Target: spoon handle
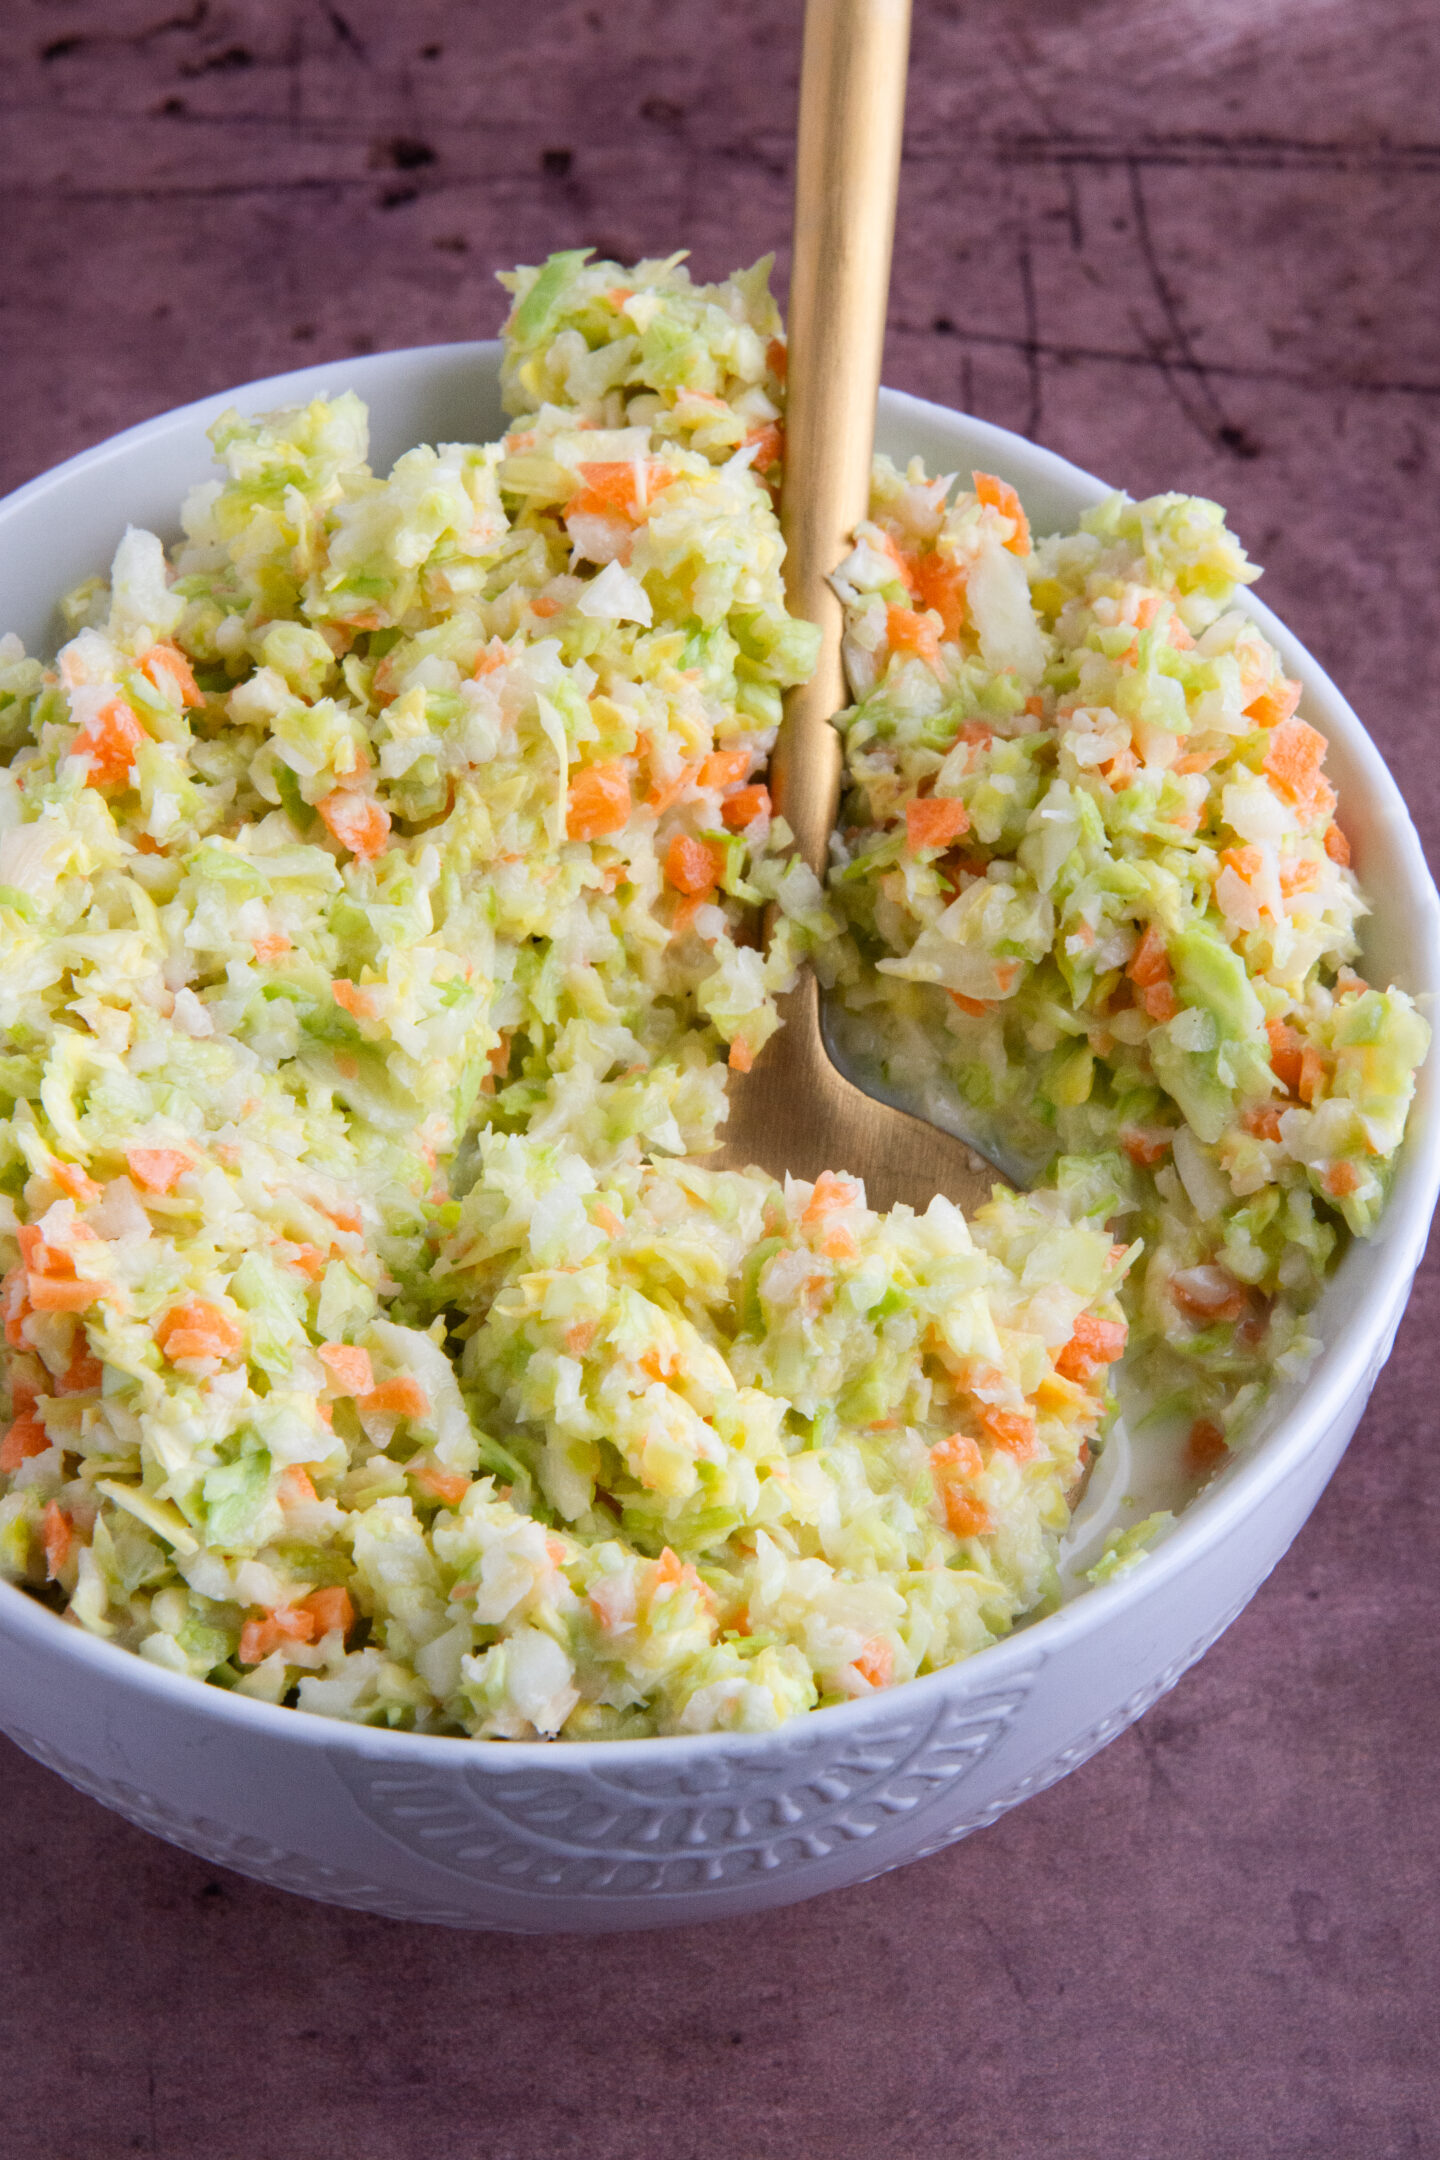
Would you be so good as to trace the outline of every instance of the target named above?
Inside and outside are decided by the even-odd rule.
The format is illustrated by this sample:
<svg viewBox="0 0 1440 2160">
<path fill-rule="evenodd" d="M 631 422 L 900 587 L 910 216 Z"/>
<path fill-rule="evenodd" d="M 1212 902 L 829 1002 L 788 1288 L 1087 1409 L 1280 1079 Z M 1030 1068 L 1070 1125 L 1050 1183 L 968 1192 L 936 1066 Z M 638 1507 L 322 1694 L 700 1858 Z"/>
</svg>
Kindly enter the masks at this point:
<svg viewBox="0 0 1440 2160">
<path fill-rule="evenodd" d="M 787 548 L 785 575 L 790 608 L 823 631 L 819 662 L 810 683 L 790 691 L 771 767 L 771 793 L 809 864 L 823 878 L 839 796 L 842 746 L 830 720 L 848 702 L 841 656 L 842 609 L 825 580 L 847 553 L 847 536 L 866 513 L 888 293 L 903 123 L 911 0 L 807 0 L 800 93 L 793 253 L 789 303 L 789 360 L 782 526 Z"/>
</svg>

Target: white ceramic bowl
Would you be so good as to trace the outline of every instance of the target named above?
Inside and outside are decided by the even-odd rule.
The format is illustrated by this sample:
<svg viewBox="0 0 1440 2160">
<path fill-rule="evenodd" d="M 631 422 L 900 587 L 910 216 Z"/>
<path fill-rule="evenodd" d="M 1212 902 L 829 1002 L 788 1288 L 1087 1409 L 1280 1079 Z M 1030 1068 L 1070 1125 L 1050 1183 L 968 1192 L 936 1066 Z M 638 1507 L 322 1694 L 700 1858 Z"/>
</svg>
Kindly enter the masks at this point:
<svg viewBox="0 0 1440 2160">
<path fill-rule="evenodd" d="M 1320 1309 L 1324 1351 L 1304 1385 L 1277 1396 L 1256 1442 L 1226 1468 L 1143 1565 L 961 1665 L 866 1700 L 813 1713 L 770 1737 L 715 1736 L 569 1745 L 482 1743 L 356 1727 L 253 1701 L 170 1674 L 67 1625 L 12 1587 L 0 1584 L 0 1724 L 25 1751 L 128 1819 L 189 1850 L 271 1883 L 360 1909 L 471 1928 L 584 1931 L 660 1926 L 783 1904 L 871 1877 L 961 1838 L 1086 1760 L 1151 1705 L 1235 1618 L 1300 1530 L 1356 1425 L 1405 1307 L 1440 1181 L 1433 1058 L 1425 1071 L 1390 1205 L 1377 1238 L 1346 1253 Z M 106 565 L 127 521 L 174 536 L 176 508 L 187 486 L 209 472 L 204 429 L 227 403 L 257 412 L 349 385 L 369 401 L 377 467 L 418 441 L 485 439 L 499 430 L 496 345 L 468 344 L 381 355 L 274 377 L 150 421 L 74 459 L 0 503 L 0 629 L 17 628 L 31 650 L 51 650 L 55 596 Z M 1440 908 L 1396 784 L 1357 718 L 1319 667 L 1262 605 L 1253 611 L 1305 687 L 1304 712 L 1325 731 L 1357 864 L 1374 902 L 1365 962 L 1376 979 L 1431 993 L 1440 975 Z M 1026 440 L 933 405 L 887 391 L 881 399 L 880 446 L 899 456 L 920 452 L 934 470 L 993 469 L 1017 485 L 1040 531 L 1066 524 L 1104 492 L 1101 483 Z"/>
</svg>

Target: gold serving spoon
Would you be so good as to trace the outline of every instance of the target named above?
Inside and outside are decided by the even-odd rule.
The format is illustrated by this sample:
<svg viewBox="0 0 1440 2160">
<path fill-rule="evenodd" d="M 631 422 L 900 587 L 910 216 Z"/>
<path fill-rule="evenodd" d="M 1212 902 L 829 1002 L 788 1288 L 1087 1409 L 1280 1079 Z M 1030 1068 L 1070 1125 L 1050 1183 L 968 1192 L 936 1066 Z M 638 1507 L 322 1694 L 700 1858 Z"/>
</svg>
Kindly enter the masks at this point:
<svg viewBox="0 0 1440 2160">
<path fill-rule="evenodd" d="M 831 717 L 848 703 L 841 651 L 842 608 L 827 582 L 867 510 L 899 172 L 911 0 L 808 0 L 804 32 L 790 301 L 785 473 L 781 513 L 788 606 L 822 630 L 820 657 L 811 681 L 789 693 L 768 779 L 774 807 L 794 831 L 798 851 L 823 881 L 840 794 L 842 751 Z M 782 1005 L 784 1023 L 746 1075 L 732 1074 L 723 1147 L 712 1160 L 724 1168 L 758 1167 L 811 1180 L 827 1169 L 863 1178 L 870 1206 L 882 1210 L 902 1201 L 922 1210 L 938 1192 L 968 1210 L 984 1201 L 1002 1174 L 963 1141 L 867 1095 L 839 1072 L 824 1045 L 816 980 L 809 969 Z"/>
</svg>

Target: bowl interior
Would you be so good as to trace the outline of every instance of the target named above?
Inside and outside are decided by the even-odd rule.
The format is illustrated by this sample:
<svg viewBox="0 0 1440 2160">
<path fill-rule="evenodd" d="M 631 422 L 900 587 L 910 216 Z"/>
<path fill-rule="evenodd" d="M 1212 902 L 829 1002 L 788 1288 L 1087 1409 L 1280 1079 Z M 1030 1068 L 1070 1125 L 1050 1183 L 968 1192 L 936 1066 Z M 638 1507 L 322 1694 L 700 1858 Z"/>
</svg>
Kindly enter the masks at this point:
<svg viewBox="0 0 1440 2160">
<path fill-rule="evenodd" d="M 488 440 L 502 433 L 497 342 L 474 342 L 323 363 L 221 393 L 133 428 L 28 484 L 0 504 L 0 632 L 16 630 L 30 651 L 49 657 L 59 639 L 56 598 L 107 566 L 127 523 L 151 528 L 168 541 L 178 537 L 177 508 L 190 487 L 214 473 L 204 430 L 230 404 L 255 413 L 352 387 L 371 408 L 371 463 L 381 471 L 416 442 Z M 1398 1292 L 1419 1259 L 1440 1182 L 1440 1133 L 1433 1056 L 1424 1067 L 1392 1197 L 1377 1237 L 1347 1249 L 1319 1306 L 1316 1328 L 1325 1348 L 1304 1382 L 1277 1389 L 1254 1437 L 1192 1506 L 1169 1542 L 1176 1567 L 1191 1543 L 1213 1536 L 1284 1469 L 1277 1452 L 1309 1444 L 1323 1429 L 1322 1409 L 1387 1349 Z M 1398 788 L 1364 727 L 1328 676 L 1260 601 L 1248 594 L 1243 603 L 1278 646 L 1287 672 L 1305 684 L 1301 711 L 1327 735 L 1347 833 L 1372 903 L 1361 964 L 1373 981 L 1398 983 L 1429 1003 L 1440 980 L 1440 904 Z M 887 390 L 881 396 L 877 445 L 899 461 L 919 454 L 932 472 L 992 469 L 1017 486 L 1037 531 L 1060 530 L 1108 492 L 1103 482 L 1038 446 L 988 423 Z M 1164 1433 L 1138 1437 L 1077 1526 L 1066 1574 L 1067 1598 L 1086 1590 L 1081 1574 L 1113 1526 L 1180 1498 L 1173 1443 Z M 0 1602 L 27 1600 L 0 1583 Z M 145 1670 L 147 1685 L 170 1679 Z"/>
</svg>

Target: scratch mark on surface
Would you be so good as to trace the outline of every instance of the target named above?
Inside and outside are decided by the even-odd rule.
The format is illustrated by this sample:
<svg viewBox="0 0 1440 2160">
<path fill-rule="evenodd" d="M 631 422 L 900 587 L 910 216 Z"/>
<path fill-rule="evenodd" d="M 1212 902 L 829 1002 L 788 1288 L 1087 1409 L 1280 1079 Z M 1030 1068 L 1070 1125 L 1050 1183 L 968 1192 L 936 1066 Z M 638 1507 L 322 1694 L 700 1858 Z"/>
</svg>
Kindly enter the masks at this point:
<svg viewBox="0 0 1440 2160">
<path fill-rule="evenodd" d="M 1025 420 L 1021 432 L 1031 440 L 1039 440 L 1043 406 L 1043 376 L 1038 331 L 1038 315 L 1031 249 L 1027 235 L 1020 244 L 1018 261 L 1025 320 L 1025 335 L 1022 344 L 1029 390 L 1029 401 Z"/>
<path fill-rule="evenodd" d="M 1355 378 L 1306 374 L 1284 369 L 1252 367 L 1218 361 L 1207 361 L 1205 370 L 1212 378 L 1281 385 L 1309 394 L 1391 395 L 1424 398 L 1440 397 L 1440 382 L 1402 378 Z M 1145 349 L 1135 350 L 1036 340 L 1036 351 L 1045 357 L 1066 363 L 1091 362 L 1165 372 L 1168 362 L 1145 342 Z M 1002 349 L 1023 355 L 1028 341 L 1022 336 L 970 327 L 951 321 L 950 332 L 959 342 Z M 914 335 L 926 335 L 921 325 L 896 322 L 893 328 Z"/>
<path fill-rule="evenodd" d="M 1128 167 L 1130 193 L 1138 243 L 1147 278 L 1168 331 L 1176 360 L 1163 351 L 1163 341 L 1157 341 L 1151 348 L 1180 409 L 1203 436 L 1239 458 L 1258 456 L 1259 447 L 1242 427 L 1230 418 L 1214 390 L 1205 366 L 1194 349 L 1172 288 L 1164 275 L 1154 244 L 1139 163 L 1132 162 Z M 1191 380 L 1204 410 L 1203 415 L 1195 412 L 1177 380 L 1176 369 Z M 1137 320 L 1135 327 L 1143 338 L 1146 334 Z"/>
</svg>

